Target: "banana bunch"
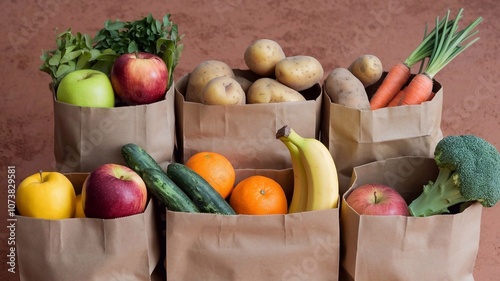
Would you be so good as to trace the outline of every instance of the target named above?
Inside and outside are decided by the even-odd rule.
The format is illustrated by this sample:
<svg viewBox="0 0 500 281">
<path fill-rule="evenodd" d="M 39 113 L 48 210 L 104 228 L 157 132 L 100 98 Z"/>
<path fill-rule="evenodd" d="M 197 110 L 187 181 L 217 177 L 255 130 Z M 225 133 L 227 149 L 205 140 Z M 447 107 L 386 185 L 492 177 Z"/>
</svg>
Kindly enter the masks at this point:
<svg viewBox="0 0 500 281">
<path fill-rule="evenodd" d="M 330 153 L 324 144 L 318 140 L 313 138 L 303 138 L 287 125 L 277 131 L 276 137 L 283 142 L 290 152 L 294 177 L 294 188 L 291 202 L 289 208 L 289 213 L 337 208 L 339 197 L 339 185 L 336 167 L 333 159 Z"/>
</svg>

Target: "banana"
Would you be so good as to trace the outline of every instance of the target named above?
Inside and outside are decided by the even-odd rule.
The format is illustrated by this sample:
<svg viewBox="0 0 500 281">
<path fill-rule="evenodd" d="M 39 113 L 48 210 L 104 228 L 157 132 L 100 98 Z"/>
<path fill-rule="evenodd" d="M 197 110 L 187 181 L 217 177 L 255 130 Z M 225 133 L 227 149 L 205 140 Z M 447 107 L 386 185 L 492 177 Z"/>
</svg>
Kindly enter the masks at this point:
<svg viewBox="0 0 500 281">
<path fill-rule="evenodd" d="M 293 213 L 306 211 L 307 201 L 307 195 L 308 191 L 307 187 L 308 183 L 306 174 L 300 158 L 300 154 L 298 148 L 294 144 L 289 141 L 284 139 L 280 139 L 285 145 L 288 149 L 290 153 L 294 178 L 294 185 L 292 197 L 289 208 L 288 213 Z"/>
<path fill-rule="evenodd" d="M 329 209 L 338 207 L 339 195 L 339 185 L 336 167 L 333 159 L 329 151 L 323 143 L 314 138 L 303 138 L 287 125 L 278 130 L 276 137 L 281 140 L 287 140 L 294 144 L 299 150 L 300 159 L 303 165 L 307 179 L 308 186 L 308 190 L 306 210 L 308 211 Z"/>
</svg>

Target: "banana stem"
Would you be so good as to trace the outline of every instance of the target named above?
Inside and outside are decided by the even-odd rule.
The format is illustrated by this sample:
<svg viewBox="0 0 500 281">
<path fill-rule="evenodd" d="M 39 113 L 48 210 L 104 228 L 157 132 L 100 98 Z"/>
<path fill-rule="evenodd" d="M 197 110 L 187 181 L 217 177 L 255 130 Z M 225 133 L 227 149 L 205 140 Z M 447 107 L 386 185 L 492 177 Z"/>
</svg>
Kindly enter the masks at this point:
<svg viewBox="0 0 500 281">
<path fill-rule="evenodd" d="M 284 137 L 287 138 L 289 136 L 291 128 L 287 125 L 285 125 L 277 131 L 276 136 L 277 139 L 280 139 Z"/>
<path fill-rule="evenodd" d="M 287 140 L 294 144 L 294 145 L 299 146 L 303 143 L 304 139 L 299 135 L 292 129 L 287 125 L 285 125 L 277 131 L 276 136 L 278 139 L 283 140 Z"/>
</svg>

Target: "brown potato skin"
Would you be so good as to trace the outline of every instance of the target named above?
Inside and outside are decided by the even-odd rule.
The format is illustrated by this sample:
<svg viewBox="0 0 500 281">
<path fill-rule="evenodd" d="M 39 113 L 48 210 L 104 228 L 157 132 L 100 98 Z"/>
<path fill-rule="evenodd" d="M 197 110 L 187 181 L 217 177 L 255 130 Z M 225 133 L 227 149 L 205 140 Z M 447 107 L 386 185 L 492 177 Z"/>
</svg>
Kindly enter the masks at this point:
<svg viewBox="0 0 500 281">
<path fill-rule="evenodd" d="M 214 78 L 219 77 L 230 77 L 234 79 L 235 75 L 232 69 L 224 62 L 216 60 L 207 60 L 202 62 L 198 65 L 195 68 L 190 74 L 186 91 L 185 97 L 185 101 L 202 103 L 202 91 L 208 82 Z"/>
<path fill-rule="evenodd" d="M 245 63 L 250 70 L 259 75 L 265 77 L 269 77 L 274 75 L 275 65 L 281 60 L 285 58 L 285 54 L 281 47 L 279 43 L 273 40 L 269 39 L 257 39 L 248 46 L 244 53 L 244 59 Z"/>
<path fill-rule="evenodd" d="M 369 98 L 363 85 L 358 78 L 353 75 L 347 68 L 336 68 L 330 72 L 330 74 L 326 77 L 324 85 L 326 94 L 329 96 L 332 102 L 348 107 L 361 110 L 369 110 L 370 108 Z"/>
<path fill-rule="evenodd" d="M 297 91 L 302 91 L 311 87 L 323 78 L 324 72 L 322 65 L 317 59 L 311 56 L 291 56 L 282 60 L 276 64 L 275 71 L 276 80 L 285 85 Z"/>
<path fill-rule="evenodd" d="M 202 103 L 208 105 L 240 105 L 246 103 L 246 95 L 240 84 L 233 78 L 229 77 L 216 77 L 208 82 L 203 89 L 202 94 Z"/>
<path fill-rule="evenodd" d="M 382 63 L 378 57 L 368 54 L 366 54 L 359 57 L 354 61 L 352 63 L 348 68 L 349 71 L 360 80 L 365 87 L 375 84 L 381 77 L 383 73 L 383 68 Z"/>
<path fill-rule="evenodd" d="M 247 93 L 247 100 L 246 98 L 248 104 L 261 103 L 273 103 L 280 102 L 301 101 L 305 101 L 304 96 L 298 92 L 280 83 L 274 79 L 270 78 L 261 78 L 253 82 Z"/>
</svg>

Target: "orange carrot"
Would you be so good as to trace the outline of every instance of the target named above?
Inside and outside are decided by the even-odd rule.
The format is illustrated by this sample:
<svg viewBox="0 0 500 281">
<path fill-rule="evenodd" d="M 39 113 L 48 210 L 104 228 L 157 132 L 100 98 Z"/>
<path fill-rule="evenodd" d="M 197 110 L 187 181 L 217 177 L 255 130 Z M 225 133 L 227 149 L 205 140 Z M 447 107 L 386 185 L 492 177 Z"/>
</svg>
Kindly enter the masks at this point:
<svg viewBox="0 0 500 281">
<path fill-rule="evenodd" d="M 372 110 L 378 109 L 384 107 L 397 95 L 400 90 L 410 77 L 411 73 L 410 68 L 404 63 L 401 62 L 394 65 L 389 71 L 379 87 L 375 93 L 370 100 L 370 106 Z"/>
<path fill-rule="evenodd" d="M 405 89 L 406 93 L 400 103 L 404 105 L 420 104 L 428 100 L 432 94 L 433 82 L 434 76 L 449 63 L 459 54 L 476 42 L 479 38 L 469 41 L 466 45 L 462 45 L 478 32 L 473 30 L 482 20 L 481 16 L 462 30 L 458 31 L 458 22 L 462 15 L 463 9 L 459 9 L 458 13 L 455 20 L 451 22 L 450 28 L 447 28 L 448 19 L 450 14 L 449 9 L 445 18 L 445 27 L 441 34 L 437 34 L 434 49 L 424 72 L 416 75 Z"/>
<path fill-rule="evenodd" d="M 403 105 L 403 101 L 405 97 L 406 91 L 406 87 L 404 87 L 404 88 L 400 90 L 396 96 L 391 100 L 387 106 L 387 107 L 391 107 L 396 106 Z M 435 95 L 434 91 L 433 93 L 432 91 L 431 93 L 426 101 L 431 101 Z"/>
<path fill-rule="evenodd" d="M 456 56 L 479 39 L 478 37 L 464 46 L 460 45 L 478 32 L 473 30 L 482 20 L 481 16 L 462 30 L 458 31 L 458 21 L 462 15 L 463 9 L 460 9 L 455 19 L 449 19 L 450 11 L 448 10 L 444 19 L 440 20 L 436 17 L 436 26 L 429 34 L 425 35 L 423 40 L 420 44 L 406 60 L 393 66 L 389 71 L 370 101 L 370 106 L 372 110 L 378 109 L 390 105 L 415 104 L 419 104 L 431 98 L 433 77 Z M 425 58 L 429 58 L 425 71 L 418 74 L 410 82 L 404 92 L 398 95 L 404 85 L 407 84 L 411 74 L 411 69 L 414 64 L 422 60 L 422 66 Z"/>
<path fill-rule="evenodd" d="M 480 17 L 463 29 L 458 32 L 458 20 L 462 17 L 463 9 L 459 9 L 457 16 L 454 20 L 449 21 L 450 11 L 448 10 L 444 20 L 440 21 L 444 23 L 442 29 L 435 34 L 433 51 L 432 52 L 424 72 L 416 75 L 404 90 L 405 93 L 398 104 L 405 105 L 418 105 L 432 98 L 433 80 L 436 74 L 455 58 L 459 54 L 476 42 L 480 38 L 475 38 L 469 41 L 478 32 L 473 29 L 482 21 L 482 17 Z M 439 26 L 439 19 L 436 19 L 436 26 Z M 461 44 L 466 43 L 465 46 Z"/>
<path fill-rule="evenodd" d="M 408 81 L 411 75 L 411 69 L 416 63 L 421 62 L 432 55 L 436 41 L 437 36 L 447 28 L 447 24 L 453 21 L 448 22 L 448 18 L 436 22 L 436 27 L 427 35 L 427 25 L 424 34 L 424 38 L 417 47 L 404 61 L 393 66 L 389 71 L 370 101 L 371 109 L 376 109 L 386 107 Z"/>
<path fill-rule="evenodd" d="M 387 107 L 391 107 L 401 105 L 401 103 L 400 103 L 405 94 L 405 87 L 398 92 L 398 93 L 387 105 Z"/>
<path fill-rule="evenodd" d="M 411 81 L 408 86 L 404 88 L 405 94 L 398 103 L 401 105 L 417 105 L 428 100 L 431 95 L 433 86 L 433 81 L 430 77 L 425 74 L 420 73 L 416 75 Z"/>
</svg>

